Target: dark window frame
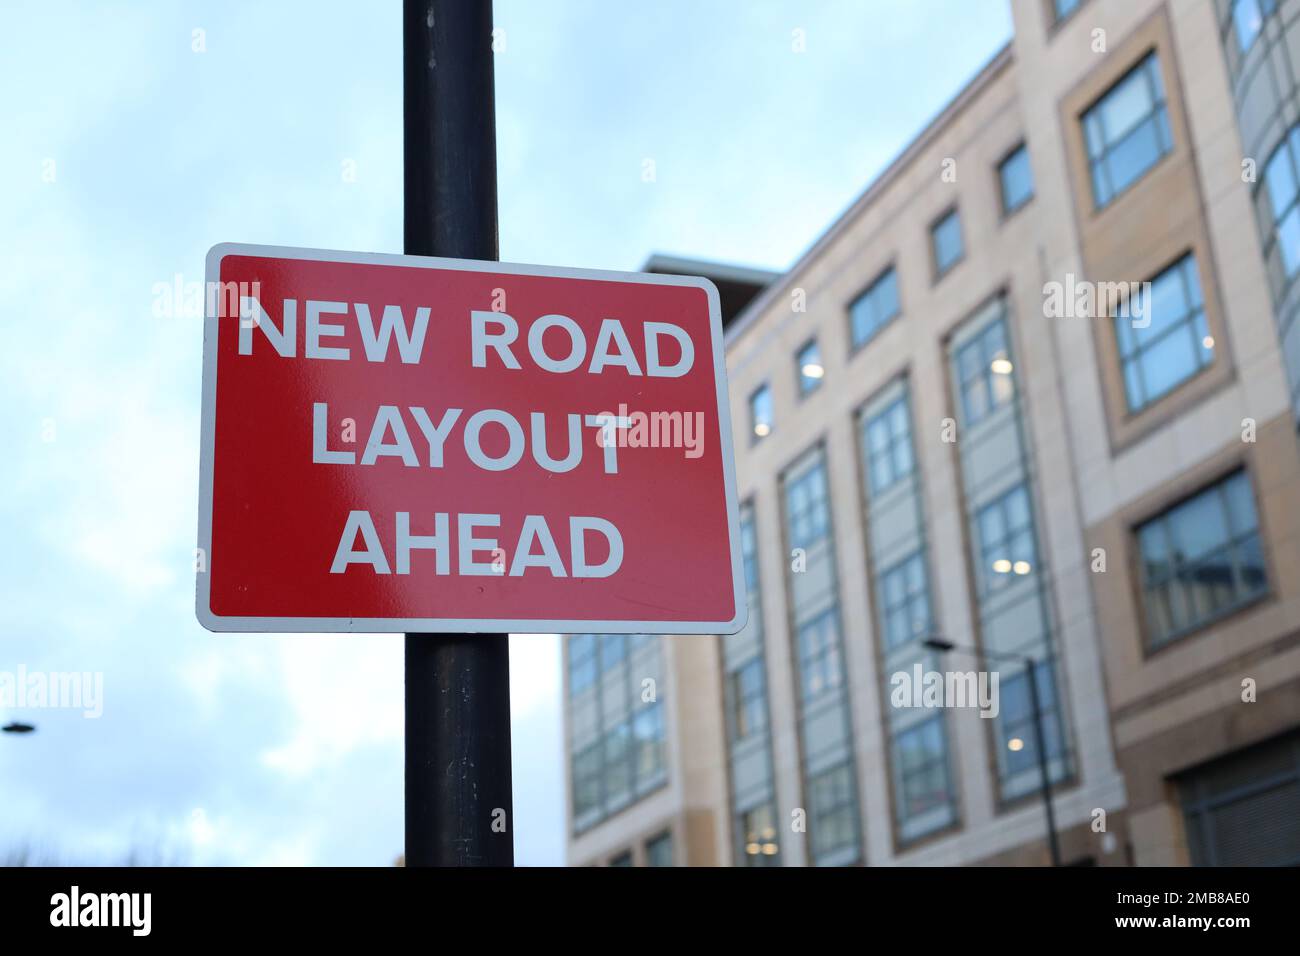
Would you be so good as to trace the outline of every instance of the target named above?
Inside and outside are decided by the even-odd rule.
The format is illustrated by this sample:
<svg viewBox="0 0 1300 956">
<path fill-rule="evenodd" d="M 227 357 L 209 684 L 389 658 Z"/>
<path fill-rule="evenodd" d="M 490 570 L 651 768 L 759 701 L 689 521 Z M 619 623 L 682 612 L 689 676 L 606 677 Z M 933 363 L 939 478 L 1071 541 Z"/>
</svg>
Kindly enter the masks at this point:
<svg viewBox="0 0 1300 956">
<path fill-rule="evenodd" d="M 666 829 L 645 841 L 644 849 L 647 867 L 671 867 L 675 865 L 675 848 L 671 829 Z M 667 845 L 667 862 L 660 862 L 656 860 L 656 854 L 659 848 Z"/>
<path fill-rule="evenodd" d="M 1005 315 L 990 322 L 960 345 L 952 349 L 952 360 L 956 369 L 957 400 L 960 406 L 963 427 L 972 428 L 985 420 L 999 410 L 1014 403 L 1018 395 L 1018 384 L 1015 378 L 1015 355 L 1011 344 L 1009 324 Z M 999 336 L 992 335 L 995 329 L 1000 329 L 1002 358 L 1011 363 L 1011 372 L 1004 374 L 993 371 L 992 364 L 998 357 L 998 350 L 991 350 L 990 343 Z M 979 414 L 972 415 L 968 397 L 968 386 L 978 380 L 985 404 Z M 976 352 L 979 359 L 975 373 L 967 377 L 964 368 L 964 356 Z M 1005 379 L 1009 384 L 1006 397 L 1002 397 L 993 382 Z"/>
<path fill-rule="evenodd" d="M 775 429 L 775 415 L 774 404 L 770 382 L 764 382 L 751 391 L 747 403 L 747 409 L 749 417 L 749 432 L 750 444 L 753 445 L 769 437 Z M 758 434 L 757 427 L 760 423 L 756 413 L 756 398 L 766 393 L 769 417 L 767 424 L 768 432 L 762 435 Z"/>
<path fill-rule="evenodd" d="M 922 545 L 878 573 L 878 599 L 880 606 L 880 623 L 885 653 L 891 653 L 915 640 L 924 638 L 933 626 L 933 618 L 929 576 L 926 561 L 926 547 Z M 908 612 L 909 625 L 902 640 L 895 640 L 891 624 L 891 616 L 900 612 Z M 918 629 L 910 625 L 911 612 L 919 602 L 924 611 L 924 624 Z M 890 581 L 902 578 L 902 598 L 892 603 L 889 596 Z M 908 577 L 911 567 L 920 567 L 920 584 L 918 589 L 912 589 Z"/>
<path fill-rule="evenodd" d="M 1031 203 L 1036 197 L 1036 184 L 1026 140 L 1022 139 L 1001 158 L 996 165 L 995 170 L 998 180 L 1001 219 L 1005 221 L 1011 218 Z M 1029 191 L 1014 205 L 1008 204 L 1004 171 L 1008 164 L 1022 154 L 1029 173 Z"/>
<path fill-rule="evenodd" d="M 1193 249 L 1187 249 L 1149 278 L 1153 291 L 1152 301 L 1145 304 L 1149 310 L 1154 306 L 1154 284 L 1175 270 L 1180 271 L 1176 279 L 1183 287 L 1184 300 L 1191 306 L 1177 321 L 1164 328 L 1153 339 L 1139 341 L 1139 333 L 1146 330 L 1131 329 L 1132 346 L 1126 345 L 1124 325 L 1133 321 L 1119 313 L 1129 310 L 1117 308 L 1111 322 L 1127 419 L 1136 417 L 1193 381 L 1213 366 L 1217 355 L 1216 348 L 1209 349 L 1210 357 L 1203 360 L 1204 338 L 1210 334 L 1200 264 Z M 1151 391 L 1146 384 L 1146 367 L 1140 361 L 1168 338 L 1181 333 L 1192 334 L 1197 366 L 1159 393 Z M 1128 368 L 1135 362 L 1144 400 L 1134 405 L 1130 392 Z"/>
<path fill-rule="evenodd" d="M 1039 573 L 1036 517 L 1029 482 L 1022 479 L 979 507 L 973 515 L 974 530 L 980 558 L 978 580 L 980 597 L 985 597 L 1005 587 L 1016 578 L 1030 578 Z M 986 540 L 984 530 L 985 516 L 997 510 L 1002 532 L 994 541 Z M 1025 521 L 1012 526 L 1010 503 L 1017 495 L 1023 499 Z M 992 567 L 995 559 L 1008 561 L 1010 565 L 1006 572 L 998 572 Z M 1015 571 L 1014 566 L 1020 560 L 1026 560 L 1030 565 L 1029 571 L 1023 574 Z M 1018 550 L 1016 545 L 1028 539 L 1028 551 Z"/>
<path fill-rule="evenodd" d="M 967 256 L 967 249 L 964 232 L 964 226 L 958 203 L 953 203 L 931 221 L 928 228 L 928 232 L 932 272 L 932 284 L 937 284 L 964 262 Z M 959 250 L 956 256 L 945 266 L 940 267 L 937 238 L 939 229 L 951 220 L 955 221 Z"/>
<path fill-rule="evenodd" d="M 891 262 L 875 274 L 875 275 L 865 288 L 852 298 L 846 308 L 849 331 L 850 353 L 855 354 L 865 348 L 898 319 L 902 316 L 903 311 L 896 264 Z M 859 340 L 854 319 L 855 309 L 860 303 L 866 303 L 872 307 L 873 314 L 869 334 Z M 877 296 L 882 294 L 886 282 L 892 279 L 893 292 L 893 309 L 882 317 L 876 308 Z"/>
<path fill-rule="evenodd" d="M 1265 601 L 1272 596 L 1275 577 L 1269 565 L 1266 538 L 1260 517 L 1259 500 L 1251 472 L 1243 463 L 1198 486 L 1132 526 L 1130 532 L 1136 572 L 1135 579 L 1138 603 L 1141 610 L 1142 651 L 1148 656 L 1211 629 L 1243 610 Z M 1180 570 L 1201 563 L 1225 550 L 1231 551 L 1234 594 L 1229 601 L 1197 619 L 1182 597 L 1188 620 L 1180 626 L 1160 631 L 1153 620 L 1152 592 L 1158 587 L 1177 582 Z M 1175 515 L 1201 498 L 1213 494 L 1217 500 L 1229 537 L 1210 550 L 1197 555 L 1190 561 L 1173 551 L 1174 538 L 1167 523 Z M 1171 567 L 1153 586 L 1141 537 L 1144 529 L 1155 527 L 1164 522 L 1161 530 Z M 1238 479 L 1244 483 L 1254 522 L 1253 530 L 1237 531 L 1233 526 L 1233 516 L 1226 486 Z M 1256 587 L 1238 592 L 1238 581 L 1242 577 L 1238 552 L 1254 538 L 1264 579 Z M 1162 592 L 1167 620 L 1175 620 L 1170 592 Z"/>
<path fill-rule="evenodd" d="M 1147 48 L 1134 62 L 1079 113 L 1078 120 L 1088 175 L 1088 185 L 1095 215 L 1108 208 L 1138 185 L 1177 148 L 1169 112 L 1169 100 L 1160 51 L 1155 45 Z M 1123 187 L 1116 189 L 1110 180 L 1106 161 L 1121 143 L 1151 121 L 1155 123 L 1159 151 L 1149 164 Z M 1138 74 L 1143 74 L 1140 79 L 1146 86 L 1150 101 L 1149 111 L 1113 139 L 1101 123 L 1101 108 L 1105 101 L 1131 80 L 1138 78 Z M 1103 139 L 1100 155 L 1094 156 L 1088 131 L 1089 117 L 1096 114 Z M 1099 167 L 1105 175 L 1108 192 L 1104 201 L 1100 200 L 1097 192 Z"/>
<path fill-rule="evenodd" d="M 817 392 L 821 387 L 825 379 L 826 368 L 824 359 L 822 355 L 818 339 L 815 335 L 808 338 L 795 352 L 795 362 L 796 392 L 801 400 Z M 815 351 L 818 365 L 823 369 L 822 378 L 812 378 L 804 374 L 803 369 L 805 364 L 804 357 L 809 350 Z M 805 384 L 811 381 L 811 385 Z"/>
</svg>

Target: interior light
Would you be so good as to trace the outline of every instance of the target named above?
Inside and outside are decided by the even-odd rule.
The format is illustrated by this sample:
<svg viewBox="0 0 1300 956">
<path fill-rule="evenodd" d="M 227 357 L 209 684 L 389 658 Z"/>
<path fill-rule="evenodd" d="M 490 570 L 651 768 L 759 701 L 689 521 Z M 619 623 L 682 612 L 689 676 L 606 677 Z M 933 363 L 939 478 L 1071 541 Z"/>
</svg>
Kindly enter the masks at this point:
<svg viewBox="0 0 1300 956">
<path fill-rule="evenodd" d="M 1024 741 L 1018 737 L 1013 737 L 1007 742 L 1008 749 L 1014 752 L 1020 752 L 1024 747 Z"/>
<path fill-rule="evenodd" d="M 1014 573 L 1018 575 L 1026 575 L 1031 571 L 1031 566 L 1029 562 L 1021 560 L 1022 561 L 1016 561 L 1013 566 Z"/>
<path fill-rule="evenodd" d="M 759 437 L 765 437 L 770 433 L 771 429 L 767 423 L 763 422 L 755 423 L 754 430 L 755 434 Z"/>
<path fill-rule="evenodd" d="M 990 367 L 995 374 L 1004 375 L 1009 375 L 1013 370 L 1013 366 L 1010 360 L 1004 357 L 1000 357 L 993 360 Z"/>
<path fill-rule="evenodd" d="M 748 855 L 758 855 L 761 851 L 761 846 L 757 843 L 748 843 L 745 848 Z"/>
<path fill-rule="evenodd" d="M 778 851 L 777 843 L 770 842 L 763 844 L 762 849 L 763 854 L 769 856 L 775 855 Z"/>
<path fill-rule="evenodd" d="M 1215 345 L 1215 341 L 1213 335 L 1207 335 L 1203 338 L 1202 343 L 1203 347 L 1208 350 L 1212 350 Z"/>
<path fill-rule="evenodd" d="M 807 363 L 802 366 L 802 372 L 804 376 L 814 379 L 820 379 L 824 377 L 825 372 L 824 368 L 820 364 L 812 363 Z"/>
<path fill-rule="evenodd" d="M 1009 573 L 1012 569 L 1012 562 L 1007 559 L 999 559 L 994 561 L 992 567 L 995 572 L 1001 574 Z"/>
</svg>

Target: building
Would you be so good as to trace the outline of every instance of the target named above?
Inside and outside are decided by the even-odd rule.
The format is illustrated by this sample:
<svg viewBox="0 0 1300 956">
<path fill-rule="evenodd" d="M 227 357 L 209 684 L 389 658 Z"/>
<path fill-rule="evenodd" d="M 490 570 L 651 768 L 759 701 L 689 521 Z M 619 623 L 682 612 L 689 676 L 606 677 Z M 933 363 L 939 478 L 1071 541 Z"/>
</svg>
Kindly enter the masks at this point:
<svg viewBox="0 0 1300 956">
<path fill-rule="evenodd" d="M 1027 659 L 1042 697 L 1044 752 L 1064 863 L 1115 865 L 1300 863 L 1300 328 L 1300 71 L 1300 0 L 1012 0 L 1014 37 L 786 273 L 768 283 L 726 326 L 730 392 L 751 613 L 746 630 L 725 639 L 570 637 L 566 642 L 566 737 L 571 771 L 569 857 L 572 864 L 784 865 L 1035 864 L 1049 861 Z M 970 706 L 905 706 L 909 676 L 997 674 L 997 716 Z"/>
</svg>

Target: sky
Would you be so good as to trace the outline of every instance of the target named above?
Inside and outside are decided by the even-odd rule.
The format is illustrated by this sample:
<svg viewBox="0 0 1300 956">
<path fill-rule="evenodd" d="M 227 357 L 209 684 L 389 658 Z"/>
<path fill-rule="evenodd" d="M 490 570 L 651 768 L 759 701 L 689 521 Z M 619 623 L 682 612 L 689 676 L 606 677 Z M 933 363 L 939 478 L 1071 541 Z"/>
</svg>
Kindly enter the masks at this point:
<svg viewBox="0 0 1300 956">
<path fill-rule="evenodd" d="M 194 619 L 202 321 L 183 293 L 202 279 L 206 249 L 224 241 L 401 253 L 401 3 L 316 0 L 93 4 L 40 0 L 8 4 L 0 44 L 4 138 L 0 179 L 0 688 L 7 674 L 91 673 L 103 681 L 98 718 L 75 708 L 0 707 L 0 722 L 30 721 L 36 733 L 0 737 L 0 859 L 79 864 L 143 862 L 226 865 L 390 865 L 402 852 L 402 638 L 398 635 L 210 635 Z M 502 260 L 631 271 L 656 252 L 775 269 L 787 268 L 1011 35 L 1007 0 L 658 0 L 654 4 L 559 0 L 496 0 L 496 83 Z M 527 635 L 510 638 L 516 861 L 529 866 L 564 863 L 564 781 L 559 638 Z"/>
</svg>

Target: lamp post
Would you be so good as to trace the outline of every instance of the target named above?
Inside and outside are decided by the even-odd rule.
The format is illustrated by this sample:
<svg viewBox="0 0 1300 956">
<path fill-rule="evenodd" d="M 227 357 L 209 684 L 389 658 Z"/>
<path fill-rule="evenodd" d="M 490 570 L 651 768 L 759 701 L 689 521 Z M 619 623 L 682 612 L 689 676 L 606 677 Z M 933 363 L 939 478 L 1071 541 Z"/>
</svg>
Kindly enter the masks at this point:
<svg viewBox="0 0 1300 956">
<path fill-rule="evenodd" d="M 961 652 L 986 661 L 1017 661 L 1024 664 L 1027 674 L 1040 779 L 1040 785 L 1046 816 L 1049 852 L 1052 867 L 1061 866 L 1061 859 L 1051 795 L 1051 787 L 1047 759 L 1045 737 L 1036 670 L 1037 661 L 1030 655 L 1020 656 L 998 654 L 971 647 L 962 647 L 940 637 L 932 637 L 923 641 L 923 646 L 938 652 Z"/>
</svg>

